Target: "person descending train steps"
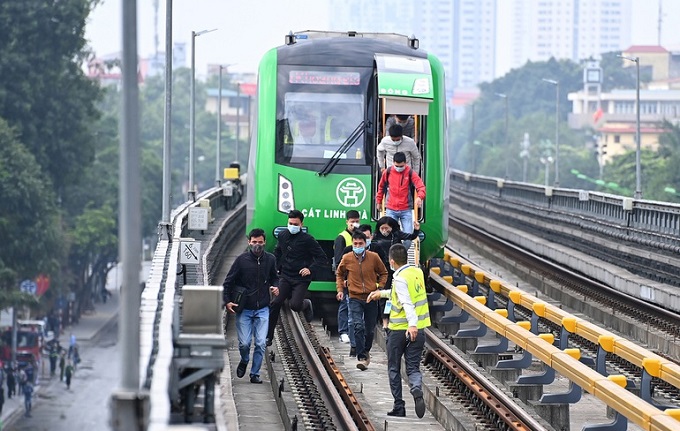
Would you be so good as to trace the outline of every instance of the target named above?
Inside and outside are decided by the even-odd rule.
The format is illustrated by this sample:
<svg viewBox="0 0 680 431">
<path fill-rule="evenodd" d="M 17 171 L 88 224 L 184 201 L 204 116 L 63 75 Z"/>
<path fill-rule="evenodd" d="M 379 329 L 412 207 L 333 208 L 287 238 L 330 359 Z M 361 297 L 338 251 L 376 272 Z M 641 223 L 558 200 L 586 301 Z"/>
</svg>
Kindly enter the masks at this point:
<svg viewBox="0 0 680 431">
<path fill-rule="evenodd" d="M 406 155 L 402 152 L 398 152 L 394 154 L 393 165 L 382 174 L 376 195 L 376 203 L 379 208 L 385 199 L 386 215 L 400 222 L 403 232 L 410 233 L 414 232 L 413 217 L 413 212 L 414 206 L 421 207 L 426 193 L 426 189 L 421 177 L 406 164 Z M 417 195 L 414 200 L 412 188 L 415 188 Z M 403 244 L 409 249 L 410 242 Z"/>
<path fill-rule="evenodd" d="M 377 147 L 377 152 L 378 164 L 381 170 L 381 174 L 385 172 L 386 168 L 392 167 L 394 155 L 398 152 L 405 153 L 405 163 L 409 166 L 416 172 L 420 172 L 421 158 L 420 154 L 414 140 L 408 136 L 404 136 L 403 129 L 399 124 L 394 124 L 389 129 L 389 135 L 383 138 Z"/>
</svg>

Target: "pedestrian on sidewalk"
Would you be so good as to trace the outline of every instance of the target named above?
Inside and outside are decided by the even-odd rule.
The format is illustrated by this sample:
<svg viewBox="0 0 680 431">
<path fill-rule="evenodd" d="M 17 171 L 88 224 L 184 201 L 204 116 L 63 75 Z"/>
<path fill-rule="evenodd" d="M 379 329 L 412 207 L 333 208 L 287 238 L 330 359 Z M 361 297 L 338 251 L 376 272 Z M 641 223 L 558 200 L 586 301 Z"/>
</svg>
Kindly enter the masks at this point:
<svg viewBox="0 0 680 431">
<path fill-rule="evenodd" d="M 60 370 L 60 381 L 63 381 L 64 377 L 64 373 L 66 364 L 66 352 L 62 349 L 60 352 L 59 366 Z"/>
<path fill-rule="evenodd" d="M 23 387 L 23 391 L 25 399 L 25 417 L 31 417 L 32 402 L 32 398 L 34 390 L 32 382 L 26 382 Z"/>
<path fill-rule="evenodd" d="M 11 360 L 5 368 L 5 372 L 6 376 L 8 393 L 8 399 L 12 399 L 12 395 L 16 395 L 16 377 L 14 369 L 12 365 Z"/>
<path fill-rule="evenodd" d="M 5 378 L 5 373 L 1 362 L 0 364 L 0 414 L 1 414 L 5 399 L 4 396 L 4 390 L 3 386 Z"/>
<path fill-rule="evenodd" d="M 74 373 L 74 367 L 71 361 L 69 360 L 66 367 L 65 372 L 65 374 L 67 389 L 70 389 L 71 381 L 72 377 Z"/>
<path fill-rule="evenodd" d="M 72 359 L 73 352 L 76 347 L 76 336 L 72 333 L 70 334 L 69 343 L 68 358 L 71 359 Z"/>
<path fill-rule="evenodd" d="M 49 344 L 48 350 L 50 366 L 50 377 L 54 377 L 56 373 L 57 362 L 59 355 L 59 346 L 58 341 L 54 340 Z"/>
<path fill-rule="evenodd" d="M 19 392 L 21 395 L 24 391 L 24 387 L 27 381 L 27 375 L 24 369 L 19 369 L 19 370 L 17 374 L 17 379 L 19 387 Z"/>
</svg>

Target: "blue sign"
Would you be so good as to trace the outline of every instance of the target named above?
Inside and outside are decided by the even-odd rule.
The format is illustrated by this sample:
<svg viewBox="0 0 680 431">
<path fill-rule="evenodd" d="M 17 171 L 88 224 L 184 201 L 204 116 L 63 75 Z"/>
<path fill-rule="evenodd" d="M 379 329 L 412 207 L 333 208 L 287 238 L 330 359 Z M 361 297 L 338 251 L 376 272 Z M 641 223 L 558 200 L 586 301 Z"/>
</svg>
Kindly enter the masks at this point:
<svg viewBox="0 0 680 431">
<path fill-rule="evenodd" d="M 37 291 L 37 284 L 33 281 L 28 279 L 23 281 L 20 284 L 20 291 L 34 295 L 35 295 Z"/>
</svg>

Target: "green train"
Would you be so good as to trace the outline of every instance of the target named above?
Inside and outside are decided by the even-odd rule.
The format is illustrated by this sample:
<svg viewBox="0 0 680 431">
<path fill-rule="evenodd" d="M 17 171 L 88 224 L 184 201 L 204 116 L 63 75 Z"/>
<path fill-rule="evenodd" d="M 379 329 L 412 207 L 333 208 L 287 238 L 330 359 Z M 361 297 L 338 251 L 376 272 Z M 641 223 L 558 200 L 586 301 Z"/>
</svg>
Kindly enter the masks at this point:
<svg viewBox="0 0 680 431">
<path fill-rule="evenodd" d="M 447 239 L 448 201 L 445 82 L 443 67 L 436 57 L 419 49 L 417 39 L 395 34 L 306 31 L 287 35 L 285 45 L 272 49 L 265 54 L 259 66 L 256 117 L 253 122 L 253 140 L 251 144 L 247 185 L 247 230 L 261 226 L 269 235 L 268 248 L 273 250 L 276 234 L 287 226 L 287 213 L 294 208 L 305 214 L 304 225 L 328 254 L 328 267 L 315 274 L 310 289 L 315 305 L 336 307 L 334 275 L 331 266 L 334 239 L 345 227 L 345 215 L 348 210 L 358 210 L 363 224 L 370 221 L 373 226 L 380 215 L 380 208 L 376 208 L 375 193 L 380 177 L 376 148 L 385 132 L 385 124 L 389 116 L 395 114 L 411 115 L 414 120 L 415 139 L 422 158 L 421 176 L 427 187 L 426 199 L 419 217 L 421 224 L 420 263 L 441 255 Z"/>
</svg>

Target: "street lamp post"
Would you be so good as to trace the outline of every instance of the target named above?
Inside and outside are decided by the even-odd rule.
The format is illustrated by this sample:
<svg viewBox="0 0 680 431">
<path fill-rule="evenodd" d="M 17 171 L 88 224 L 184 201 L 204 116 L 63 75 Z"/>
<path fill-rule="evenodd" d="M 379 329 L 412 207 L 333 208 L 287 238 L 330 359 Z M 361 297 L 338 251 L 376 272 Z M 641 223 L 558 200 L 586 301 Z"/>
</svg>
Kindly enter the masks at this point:
<svg viewBox="0 0 680 431">
<path fill-rule="evenodd" d="M 545 178 L 544 176 L 545 187 L 548 187 L 549 183 L 549 174 L 550 164 L 552 164 L 554 160 L 553 157 L 549 156 L 543 156 L 545 157 L 540 157 L 540 161 L 545 167 Z"/>
<path fill-rule="evenodd" d="M 222 100 L 222 72 L 225 66 L 221 65 L 219 67 L 219 77 L 217 115 L 217 126 L 216 149 L 216 163 L 215 178 L 216 186 L 220 187 L 221 183 L 221 177 L 220 173 L 221 161 L 221 132 L 222 118 L 221 114 Z"/>
<path fill-rule="evenodd" d="M 508 102 L 509 98 L 508 98 L 507 94 L 501 93 L 495 93 L 495 95 L 504 99 L 505 101 L 505 151 L 506 155 L 505 160 L 505 179 L 507 180 L 509 176 L 509 169 L 508 158 L 509 158 L 507 153 L 509 149 L 508 133 L 509 115 L 508 106 Z"/>
<path fill-rule="evenodd" d="M 189 149 L 189 176 L 188 180 L 189 184 L 188 199 L 194 201 L 196 194 L 194 170 L 195 162 L 194 158 L 195 140 L 195 37 L 217 30 L 213 29 L 211 30 L 203 30 L 198 32 L 192 31 L 191 34 L 191 73 L 190 96 L 190 122 L 189 126 L 190 130 Z"/>
<path fill-rule="evenodd" d="M 236 161 L 239 162 L 239 155 L 240 133 L 240 107 L 241 103 L 240 96 L 240 88 L 241 82 L 236 82 L 237 90 L 237 103 L 236 108 L 237 106 L 236 115 L 236 142 L 235 151 Z"/>
<path fill-rule="evenodd" d="M 165 61 L 165 81 L 164 85 L 165 91 L 164 123 L 163 144 L 163 170 L 162 193 L 162 217 L 160 225 L 161 238 L 170 239 L 172 235 L 170 219 L 171 213 L 170 203 L 171 195 L 171 140 L 172 98 L 172 79 L 173 75 L 172 66 L 173 55 L 172 48 L 172 0 L 166 0 L 166 24 L 165 47 L 166 54 Z"/>
<path fill-rule="evenodd" d="M 555 110 L 555 172 L 555 178 L 554 183 L 555 187 L 559 187 L 559 153 L 560 155 L 559 146 L 559 102 L 560 92 L 559 81 L 556 80 L 543 78 L 542 81 L 555 85 L 556 89 Z"/>
<path fill-rule="evenodd" d="M 634 199 L 642 199 L 641 178 L 641 145 L 640 122 L 640 78 L 639 57 L 631 57 L 619 55 L 619 57 L 626 60 L 636 62 L 636 189 L 634 193 Z"/>
</svg>

